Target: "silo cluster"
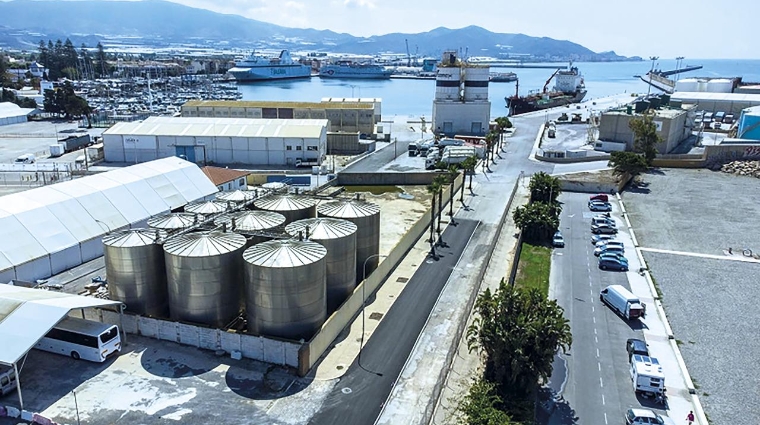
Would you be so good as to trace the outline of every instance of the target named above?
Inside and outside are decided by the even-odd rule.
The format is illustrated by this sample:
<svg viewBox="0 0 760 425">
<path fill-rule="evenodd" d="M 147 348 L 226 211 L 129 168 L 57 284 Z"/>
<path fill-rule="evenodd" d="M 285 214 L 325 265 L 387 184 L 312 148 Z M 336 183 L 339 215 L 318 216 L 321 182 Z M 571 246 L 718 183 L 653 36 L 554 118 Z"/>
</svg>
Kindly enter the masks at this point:
<svg viewBox="0 0 760 425">
<path fill-rule="evenodd" d="M 248 333 L 291 339 L 308 339 L 320 328 L 328 316 L 348 298 L 364 275 L 363 265 L 368 258 L 366 276 L 377 266 L 379 247 L 379 206 L 356 199 L 331 201 L 320 206 L 317 218 L 317 200 L 301 195 L 268 195 L 253 202 L 255 210 L 240 209 L 228 213 L 228 203 L 248 202 L 246 195 L 230 192 L 227 199 L 195 203 L 185 208 L 193 213 L 175 213 L 149 219 L 149 229 L 136 229 L 108 234 L 103 240 L 109 289 L 112 299 L 123 301 L 130 312 L 217 327 L 229 325 L 245 311 Z M 206 217 L 213 213 L 213 222 Z"/>
</svg>

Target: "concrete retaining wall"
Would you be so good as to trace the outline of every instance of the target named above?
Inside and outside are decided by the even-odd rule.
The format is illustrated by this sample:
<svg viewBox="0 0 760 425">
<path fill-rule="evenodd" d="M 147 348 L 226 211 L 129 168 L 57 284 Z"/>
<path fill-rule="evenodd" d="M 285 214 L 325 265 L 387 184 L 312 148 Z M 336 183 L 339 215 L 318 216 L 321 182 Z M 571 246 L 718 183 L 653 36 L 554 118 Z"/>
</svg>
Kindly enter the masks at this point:
<svg viewBox="0 0 760 425">
<path fill-rule="evenodd" d="M 228 353 L 238 351 L 246 358 L 284 366 L 298 367 L 298 352 L 301 347 L 300 344 L 264 337 L 209 328 L 190 324 L 126 314 L 122 316 L 121 324 L 119 314 L 108 310 L 96 309 L 85 309 L 85 319 L 120 325 L 126 333 L 162 340 L 214 351 L 222 350 Z"/>
<path fill-rule="evenodd" d="M 630 180 L 631 176 L 626 176 L 617 183 L 605 183 L 574 180 L 570 178 L 559 176 L 561 188 L 562 191 L 588 193 L 617 193 L 621 191 Z"/>
<path fill-rule="evenodd" d="M 354 172 L 342 172 L 337 175 L 338 185 L 348 186 L 355 185 L 425 185 L 430 184 L 435 177 L 441 173 L 434 172 L 407 172 L 403 173 L 391 172 L 368 172 L 364 173 Z"/>
<path fill-rule="evenodd" d="M 363 296 L 370 297 L 384 282 L 387 277 L 403 259 L 406 254 L 429 227 L 430 211 L 429 207 L 416 223 L 406 233 L 370 276 L 356 287 L 353 293 L 323 325 L 318 333 L 307 343 L 302 346 L 298 354 L 298 372 L 300 376 L 305 376 L 330 347 L 337 336 L 361 310 L 363 303 Z M 463 177 L 461 173 L 455 180 L 455 194 L 463 185 Z M 444 201 L 442 205 L 444 209 L 448 204 L 448 197 L 444 196 Z M 444 189 L 444 193 L 449 191 Z"/>
</svg>

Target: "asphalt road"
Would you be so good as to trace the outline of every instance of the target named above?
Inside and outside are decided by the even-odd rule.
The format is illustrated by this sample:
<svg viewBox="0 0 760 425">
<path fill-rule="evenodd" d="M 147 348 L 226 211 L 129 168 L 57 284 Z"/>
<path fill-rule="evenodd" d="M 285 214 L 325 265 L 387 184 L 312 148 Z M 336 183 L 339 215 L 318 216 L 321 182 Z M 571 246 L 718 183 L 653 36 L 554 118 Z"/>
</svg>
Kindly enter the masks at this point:
<svg viewBox="0 0 760 425">
<path fill-rule="evenodd" d="M 629 375 L 629 365 L 625 348 L 626 339 L 636 337 L 643 339 L 642 324 L 638 321 L 629 322 L 619 317 L 599 301 L 599 291 L 608 285 L 617 284 L 630 288 L 624 272 L 602 271 L 598 269 L 590 240 L 590 222 L 592 214 L 585 205 L 589 194 L 563 193 L 560 197 L 563 207 L 560 227 L 566 242 L 565 248 L 555 249 L 552 260 L 551 284 L 558 302 L 565 310 L 565 316 L 570 321 L 573 337 L 572 350 L 560 359 L 551 380 L 551 388 L 565 399 L 558 404 L 552 424 L 596 424 L 621 423 L 624 412 L 631 407 L 653 408 L 647 399 L 636 400 Z M 617 238 L 625 243 L 626 254 L 634 268 L 635 251 L 628 235 L 623 232 Z M 624 229 L 624 222 L 620 216 L 617 204 L 613 203 L 613 216 L 617 219 L 618 228 Z"/>
<path fill-rule="evenodd" d="M 357 425 L 374 423 L 422 329 L 439 295 L 477 226 L 479 222 L 471 220 L 458 220 L 458 226 L 449 226 L 443 233 L 443 240 L 449 244 L 449 248 L 438 248 L 439 261 L 429 259 L 419 267 L 378 327 L 366 343 L 359 359 L 355 360 L 327 398 L 321 409 L 308 423 L 315 425 L 339 423 Z"/>
</svg>

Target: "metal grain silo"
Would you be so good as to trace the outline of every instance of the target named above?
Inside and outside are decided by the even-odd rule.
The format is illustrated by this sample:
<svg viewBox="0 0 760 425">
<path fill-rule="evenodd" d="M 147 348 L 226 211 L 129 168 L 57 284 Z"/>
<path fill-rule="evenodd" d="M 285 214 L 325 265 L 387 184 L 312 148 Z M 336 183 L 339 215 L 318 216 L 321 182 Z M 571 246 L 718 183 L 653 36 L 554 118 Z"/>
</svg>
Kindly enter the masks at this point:
<svg viewBox="0 0 760 425">
<path fill-rule="evenodd" d="M 246 235 L 249 238 L 247 246 L 249 246 L 271 240 L 271 238 L 255 233 L 262 232 L 272 232 L 284 224 L 285 220 L 285 216 L 275 212 L 259 210 L 245 210 L 228 214 L 226 214 L 214 220 L 214 224 L 218 226 L 225 224 L 227 230 Z"/>
<path fill-rule="evenodd" d="M 236 190 L 234 191 L 230 191 L 218 192 L 216 195 L 217 200 L 224 202 L 231 201 L 229 202 L 241 203 L 246 202 L 252 200 L 256 197 L 256 193 L 252 191 L 244 190 Z"/>
<path fill-rule="evenodd" d="M 126 310 L 142 315 L 164 317 L 168 315 L 167 284 L 163 247 L 158 243 L 167 237 L 166 231 L 155 229 L 131 229 L 108 234 L 103 237 L 105 266 L 109 292 L 111 299 L 123 302 L 126 306 Z"/>
<path fill-rule="evenodd" d="M 169 232 L 186 229 L 198 223 L 199 218 L 196 214 L 188 213 L 174 213 L 155 217 L 148 220 L 147 225 L 152 228 L 164 230 Z"/>
<path fill-rule="evenodd" d="M 245 274 L 246 313 L 249 332 L 261 335 L 267 335 L 290 339 L 309 339 L 321 326 L 327 318 L 326 288 L 326 262 L 327 248 L 313 241 L 286 240 L 273 240 L 249 247 L 243 254 Z"/>
<path fill-rule="evenodd" d="M 276 193 L 287 193 L 289 189 L 289 188 L 288 184 L 281 182 L 270 182 L 262 184 L 262 188 L 263 188 L 271 192 Z"/>
<path fill-rule="evenodd" d="M 354 290 L 356 283 L 356 245 L 357 225 L 347 220 L 322 217 L 296 221 L 286 226 L 285 230 L 289 234 L 295 236 L 302 236 L 307 239 L 322 244 L 327 250 L 326 262 L 327 266 L 327 296 L 328 314 L 336 310 L 340 305 Z"/>
<path fill-rule="evenodd" d="M 183 208 L 187 212 L 205 215 L 207 216 L 224 212 L 235 206 L 234 202 L 215 200 L 211 201 L 201 201 L 190 203 Z"/>
<path fill-rule="evenodd" d="M 219 232 L 201 232 L 185 234 L 167 241 L 164 245 L 170 315 L 172 319 L 206 324 L 218 327 L 222 327 L 238 315 L 241 306 L 242 284 L 242 259 L 241 255 L 246 243 L 246 238 L 240 234 Z"/>
<path fill-rule="evenodd" d="M 375 204 L 356 199 L 345 199 L 326 203 L 319 206 L 318 211 L 320 217 L 329 217 L 347 220 L 357 225 L 357 245 L 356 274 L 357 282 L 362 280 L 364 276 L 368 276 L 376 269 L 379 262 L 380 234 L 380 208 Z M 363 268 L 366 260 L 366 274 Z"/>
<path fill-rule="evenodd" d="M 286 219 L 285 225 L 298 220 L 316 217 L 316 207 L 317 201 L 310 197 L 298 195 L 270 195 L 253 201 L 256 209 L 276 212 L 284 215 Z"/>
</svg>

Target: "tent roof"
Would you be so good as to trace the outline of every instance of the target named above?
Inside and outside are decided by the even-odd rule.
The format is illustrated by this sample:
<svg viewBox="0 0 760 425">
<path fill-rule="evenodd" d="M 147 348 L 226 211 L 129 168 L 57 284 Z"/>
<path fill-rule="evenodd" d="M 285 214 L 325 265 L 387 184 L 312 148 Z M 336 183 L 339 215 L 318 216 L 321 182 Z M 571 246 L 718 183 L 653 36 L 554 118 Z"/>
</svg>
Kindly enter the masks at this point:
<svg viewBox="0 0 760 425">
<path fill-rule="evenodd" d="M 73 309 L 97 307 L 118 306 L 122 302 L 37 289 L 27 288 L 4 284 L 0 284 L 0 340 L 4 342 L 0 346 L 0 364 L 11 365 L 17 362 L 49 331 Z"/>
</svg>

